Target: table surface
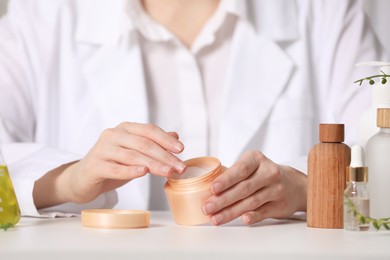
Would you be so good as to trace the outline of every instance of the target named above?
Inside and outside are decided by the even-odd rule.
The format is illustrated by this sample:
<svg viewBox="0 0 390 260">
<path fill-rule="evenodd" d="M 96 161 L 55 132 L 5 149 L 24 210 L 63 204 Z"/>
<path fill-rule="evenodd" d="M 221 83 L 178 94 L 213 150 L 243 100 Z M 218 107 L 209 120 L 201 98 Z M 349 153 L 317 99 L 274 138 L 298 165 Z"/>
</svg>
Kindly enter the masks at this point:
<svg viewBox="0 0 390 260">
<path fill-rule="evenodd" d="M 223 226 L 217 227 L 209 225 L 195 226 L 181 226 L 174 223 L 169 212 L 151 212 L 151 227 L 141 229 L 98 229 L 83 227 L 79 217 L 50 219 L 22 218 L 17 227 L 6 231 L 0 231 L 0 259 L 38 259 L 42 260 L 73 259 L 148 259 L 216 259 L 220 258 L 227 259 L 317 259 L 390 259 L 390 232 L 384 231 L 350 232 L 342 230 L 318 229 L 307 228 L 305 220 L 276 220 L 270 219 L 249 227 L 242 225 L 239 219 Z"/>
</svg>

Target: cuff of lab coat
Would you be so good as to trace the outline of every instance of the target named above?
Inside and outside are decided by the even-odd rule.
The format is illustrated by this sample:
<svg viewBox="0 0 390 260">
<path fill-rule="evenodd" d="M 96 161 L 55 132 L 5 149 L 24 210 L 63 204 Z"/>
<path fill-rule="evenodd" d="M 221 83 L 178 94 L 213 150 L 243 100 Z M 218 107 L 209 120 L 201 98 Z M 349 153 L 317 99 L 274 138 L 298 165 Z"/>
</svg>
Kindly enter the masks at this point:
<svg viewBox="0 0 390 260">
<path fill-rule="evenodd" d="M 43 209 L 38 212 L 42 215 L 53 217 L 66 217 L 80 215 L 81 211 L 86 209 L 113 208 L 118 202 L 118 197 L 117 193 L 114 189 L 113 191 L 107 192 L 98 196 L 97 198 L 92 201 L 88 203 L 81 204 L 71 203 L 66 203 L 59 205 Z"/>
<path fill-rule="evenodd" d="M 24 191 L 22 192 L 18 192 L 17 194 L 17 198 L 21 212 L 22 216 L 32 216 L 36 217 L 40 216 L 40 214 L 37 210 L 34 203 L 32 193 L 34 185 L 34 180 L 26 179 L 27 180 L 23 180 L 19 179 L 21 180 L 13 180 L 13 184 L 15 191 Z"/>
<path fill-rule="evenodd" d="M 49 214 L 38 211 L 33 200 L 33 190 L 35 181 L 51 170 L 59 166 L 72 161 L 78 160 L 80 158 L 72 153 L 51 149 L 42 145 L 23 143 L 19 143 L 17 144 L 11 144 L 3 145 L 3 152 L 7 159 L 9 172 L 15 191 L 21 211 L 22 216 L 44 217 L 67 216 L 66 214 Z"/>
<path fill-rule="evenodd" d="M 34 180 L 20 180 L 14 182 L 14 186 L 15 190 L 23 190 L 24 192 L 18 194 L 17 198 L 21 211 L 21 215 L 25 217 L 51 218 L 60 217 L 71 217 L 77 215 L 75 214 L 59 212 L 51 212 L 39 211 L 35 206 L 33 199 L 32 193 L 34 185 Z"/>
<path fill-rule="evenodd" d="M 112 191 L 101 195 L 89 203 L 84 204 L 66 203 L 53 207 L 37 210 L 33 200 L 33 191 L 35 181 L 51 170 L 59 166 L 79 159 L 79 156 L 74 154 L 49 148 L 38 144 L 18 143 L 8 144 L 2 146 L 6 158 L 9 163 L 8 167 L 11 178 L 20 207 L 22 216 L 39 217 L 47 217 L 51 218 L 58 217 L 68 217 L 78 215 L 82 209 L 101 208 L 112 208 L 117 204 L 118 200 L 116 191 Z"/>
</svg>

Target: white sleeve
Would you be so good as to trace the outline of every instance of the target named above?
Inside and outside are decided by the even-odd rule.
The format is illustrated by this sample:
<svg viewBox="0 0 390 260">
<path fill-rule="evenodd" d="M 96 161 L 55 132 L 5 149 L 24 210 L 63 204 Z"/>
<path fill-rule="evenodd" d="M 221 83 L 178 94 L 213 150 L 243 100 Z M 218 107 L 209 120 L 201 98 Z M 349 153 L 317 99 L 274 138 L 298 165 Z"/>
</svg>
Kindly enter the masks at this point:
<svg viewBox="0 0 390 260">
<path fill-rule="evenodd" d="M 348 1 L 315 1 L 317 9 L 313 13 L 317 16 L 313 25 L 312 45 L 313 49 L 313 64 L 316 68 L 315 70 L 316 86 L 313 86 L 318 107 L 319 121 L 315 124 L 324 123 L 345 123 L 345 143 L 351 146 L 357 143 L 358 123 L 360 118 L 371 102 L 371 88 L 367 86 L 362 86 L 352 83 L 357 79 L 377 73 L 377 68 L 355 67 L 358 62 L 375 60 L 382 61 L 389 61 L 384 50 L 370 26 L 369 20 L 363 11 L 362 2 L 358 0 Z M 307 174 L 307 156 L 303 156 L 283 163 Z M 316 132 L 317 140 L 320 132 Z"/>
<path fill-rule="evenodd" d="M 39 144 L 29 143 L 15 143 L 11 144 L 6 144 L 2 146 L 3 154 L 8 165 L 9 171 L 22 214 L 24 216 L 44 217 L 71 216 L 75 214 L 79 214 L 82 209 L 101 208 L 112 208 L 118 201 L 116 192 L 114 191 L 103 194 L 90 203 L 82 204 L 68 203 L 53 207 L 44 209 L 38 211 L 35 206 L 32 194 L 35 181 L 40 178 L 43 174 L 60 165 L 73 161 L 78 160 L 79 156 L 66 152 L 51 149 Z"/>
<path fill-rule="evenodd" d="M 372 29 L 368 18 L 363 9 L 364 2 L 359 0 L 331 1 L 324 0 L 320 1 L 313 1 L 313 9 L 312 11 L 313 21 L 311 25 L 312 29 L 313 63 L 316 69 L 316 94 L 318 102 L 318 110 L 320 114 L 320 119 L 324 122 L 331 122 L 344 123 L 346 127 L 346 143 L 350 145 L 355 143 L 357 139 L 357 127 L 359 118 L 369 106 L 371 100 L 370 95 L 371 89 L 366 86 L 359 86 L 353 82 L 358 79 L 377 72 L 377 68 L 368 68 L 356 67 L 355 64 L 362 61 L 381 60 L 386 61 L 387 58 L 384 51 Z"/>
<path fill-rule="evenodd" d="M 30 24 L 28 19 L 33 19 L 39 16 L 27 12 L 35 2 L 22 0 L 20 1 L 10 1 L 8 14 L 0 20 L 0 141 L 6 161 L 20 206 L 22 215 L 37 216 L 55 216 L 51 214 L 41 214 L 52 210 L 38 211 L 34 205 L 32 193 L 35 181 L 49 171 L 66 163 L 80 159 L 80 156 L 64 151 L 53 149 L 41 144 L 34 143 L 35 122 L 34 101 L 34 90 L 30 83 L 35 81 L 31 68 L 31 55 L 37 55 L 32 53 L 27 53 L 26 46 L 33 35 L 26 36 L 24 32 Z M 71 204 L 61 205 L 53 209 L 66 213 L 70 212 L 78 213 L 81 208 L 99 207 L 111 207 L 116 204 L 115 197 L 111 192 L 99 197 L 91 203 L 80 205 Z M 49 5 L 54 5 L 54 2 L 59 3 L 61 1 L 50 1 Z M 44 4 L 39 6 L 44 9 Z M 30 33 L 35 33 L 31 28 Z"/>
<path fill-rule="evenodd" d="M 302 9 L 309 3 L 306 18 L 309 22 L 305 25 L 310 35 L 309 42 L 310 47 L 307 51 L 313 65 L 312 75 L 314 79 L 312 89 L 315 100 L 315 108 L 318 114 L 318 121 L 314 122 L 316 128 L 321 123 L 345 123 L 345 143 L 349 145 L 355 144 L 357 140 L 358 124 L 359 118 L 369 106 L 371 100 L 370 95 L 371 89 L 367 86 L 360 86 L 352 82 L 358 79 L 377 72 L 377 68 L 359 67 L 354 66 L 357 62 L 377 60 L 388 61 L 384 49 L 380 44 L 371 26 L 363 7 L 364 2 L 360 0 L 330 1 L 326 0 L 308 1 L 297 1 Z M 307 156 L 302 156 L 283 163 L 307 174 Z M 316 134 L 318 140 L 318 128 Z"/>
<path fill-rule="evenodd" d="M 35 216 L 39 216 L 41 215 L 37 210 L 33 201 L 33 192 L 34 182 L 38 179 L 45 173 L 58 166 L 67 162 L 77 160 L 77 156 L 69 153 L 61 152 L 46 148 L 42 145 L 31 143 L 14 143 L 10 144 L 6 144 L 1 147 L 6 161 L 8 165 L 9 172 L 11 177 L 22 215 Z"/>
</svg>

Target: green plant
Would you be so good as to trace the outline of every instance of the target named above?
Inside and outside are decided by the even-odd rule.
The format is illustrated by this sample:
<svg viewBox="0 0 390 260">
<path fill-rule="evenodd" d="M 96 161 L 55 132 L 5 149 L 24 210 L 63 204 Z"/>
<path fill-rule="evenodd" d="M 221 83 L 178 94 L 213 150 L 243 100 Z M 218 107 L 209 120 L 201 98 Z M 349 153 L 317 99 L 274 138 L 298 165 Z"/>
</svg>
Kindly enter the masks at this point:
<svg viewBox="0 0 390 260">
<path fill-rule="evenodd" d="M 390 76 L 390 75 L 389 75 L 382 71 L 379 71 L 383 74 L 379 75 L 375 75 L 363 78 L 355 81 L 354 83 L 359 83 L 359 87 L 366 79 L 368 81 L 370 85 L 373 85 L 375 83 L 374 78 L 382 78 L 381 84 L 386 84 L 387 82 L 387 78 L 389 78 Z"/>
<path fill-rule="evenodd" d="M 345 206 L 347 206 L 349 210 L 351 210 L 357 221 L 361 223 L 362 224 L 368 223 L 372 225 L 376 230 L 380 230 L 383 226 L 386 230 L 390 230 L 390 218 L 384 218 L 376 219 L 362 215 L 357 209 L 355 205 L 351 200 L 351 199 L 344 195 L 345 199 Z"/>
</svg>

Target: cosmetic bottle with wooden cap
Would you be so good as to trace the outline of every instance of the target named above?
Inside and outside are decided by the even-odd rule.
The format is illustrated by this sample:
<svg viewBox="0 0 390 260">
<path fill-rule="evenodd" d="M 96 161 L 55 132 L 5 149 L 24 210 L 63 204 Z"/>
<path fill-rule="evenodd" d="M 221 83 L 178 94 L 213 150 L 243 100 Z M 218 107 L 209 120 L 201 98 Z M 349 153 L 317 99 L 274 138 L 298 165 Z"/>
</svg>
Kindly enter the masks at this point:
<svg viewBox="0 0 390 260">
<path fill-rule="evenodd" d="M 164 187 L 168 202 L 174 219 L 177 224 L 184 225 L 196 225 L 208 223 L 210 221 L 210 217 L 203 214 L 202 207 L 203 204 L 206 199 L 211 196 L 210 186 L 213 180 L 223 172 L 224 168 L 218 159 L 210 157 L 200 157 L 185 161 L 187 168 L 181 175 L 176 174 L 170 177 L 167 181 Z"/>
<path fill-rule="evenodd" d="M 370 205 L 370 216 L 374 218 L 386 218 L 390 217 L 390 204 L 389 200 L 390 196 L 390 108 L 377 109 L 377 125 L 379 128 L 379 132 L 374 135 L 368 140 L 366 148 L 366 163 L 370 171 L 370 182 L 368 184 L 371 196 Z"/>
<path fill-rule="evenodd" d="M 351 156 L 349 147 L 343 143 L 344 139 L 344 124 L 320 124 L 320 143 L 315 145 L 309 152 L 308 161 L 308 174 L 307 197 L 307 226 L 317 228 L 343 228 L 344 217 L 343 216 L 344 192 L 346 184 L 345 171 L 346 167 L 349 166 Z"/>
</svg>

